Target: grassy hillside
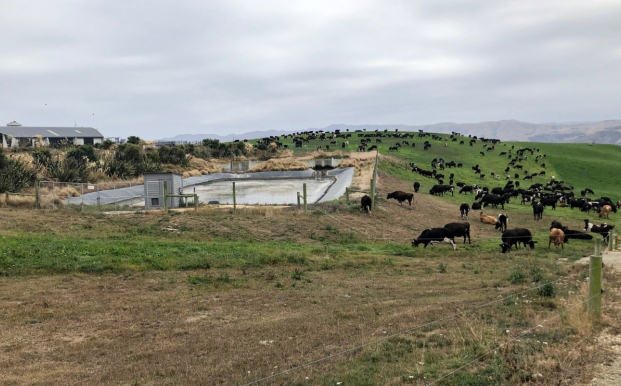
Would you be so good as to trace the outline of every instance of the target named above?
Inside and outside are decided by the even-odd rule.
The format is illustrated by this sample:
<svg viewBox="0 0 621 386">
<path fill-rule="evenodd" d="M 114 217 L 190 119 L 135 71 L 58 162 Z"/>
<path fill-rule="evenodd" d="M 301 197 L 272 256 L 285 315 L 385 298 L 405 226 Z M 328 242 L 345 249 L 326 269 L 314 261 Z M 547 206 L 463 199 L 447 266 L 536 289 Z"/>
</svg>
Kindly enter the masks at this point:
<svg viewBox="0 0 621 386">
<path fill-rule="evenodd" d="M 372 138 L 372 144 L 377 145 L 381 154 L 389 154 L 402 162 L 403 173 L 398 172 L 393 165 L 391 172 L 400 178 L 411 181 L 418 180 L 427 191 L 436 181 L 406 171 L 406 162 L 413 162 L 424 169 L 431 170 L 430 164 L 432 159 L 437 158 L 463 163 L 463 169 L 453 168 L 438 172 L 446 176 L 444 183 L 448 183 L 448 177 L 451 173 L 455 174 L 454 182 L 474 183 L 491 188 L 504 185 L 507 173 L 504 172 L 511 158 L 498 156 L 502 152 L 506 152 L 514 146 L 513 153 L 521 147 L 541 150 L 533 155 L 526 153 L 528 160 L 517 163 L 523 165 L 523 170 L 513 169 L 509 172 L 513 180 L 515 172 L 520 175 L 521 188 L 530 186 L 531 181 L 522 181 L 526 170 L 530 173 L 545 171 L 547 175 L 535 177 L 532 182 L 547 183 L 552 175 L 558 180 L 564 180 L 567 185 L 574 185 L 577 197 L 586 186 L 593 189 L 596 197 L 607 196 L 615 201 L 620 198 L 617 187 L 621 185 L 621 175 L 618 171 L 618 166 L 621 162 L 621 147 L 613 145 L 564 144 L 520 142 L 505 142 L 495 146 L 495 150 L 487 151 L 483 148 L 483 144 L 480 140 L 472 147 L 468 145 L 469 137 L 461 137 L 465 142 L 464 146 L 449 140 L 444 148 L 445 141 L 434 140 L 430 137 L 420 138 L 407 139 L 410 144 L 416 143 L 416 147 L 404 146 L 395 152 L 387 150 L 404 139 L 388 138 L 381 138 L 382 144 L 376 144 Z M 360 143 L 359 133 L 351 133 L 350 145 L 342 148 L 343 139 L 337 139 L 339 145 L 330 145 L 329 154 L 336 150 L 355 151 Z M 324 149 L 330 141 L 311 140 L 303 149 L 295 148 L 290 138 L 281 141 L 297 152 L 315 151 L 319 145 Z M 478 164 L 486 176 L 482 181 L 471 167 Z M 433 146 L 424 152 L 422 144 L 428 140 Z M 502 175 L 499 181 L 491 179 L 491 172 Z M 534 163 L 537 154 L 545 154 L 546 158 Z M 541 167 L 542 162 L 546 164 L 545 168 Z M 486 156 L 479 155 L 482 150 Z"/>
</svg>

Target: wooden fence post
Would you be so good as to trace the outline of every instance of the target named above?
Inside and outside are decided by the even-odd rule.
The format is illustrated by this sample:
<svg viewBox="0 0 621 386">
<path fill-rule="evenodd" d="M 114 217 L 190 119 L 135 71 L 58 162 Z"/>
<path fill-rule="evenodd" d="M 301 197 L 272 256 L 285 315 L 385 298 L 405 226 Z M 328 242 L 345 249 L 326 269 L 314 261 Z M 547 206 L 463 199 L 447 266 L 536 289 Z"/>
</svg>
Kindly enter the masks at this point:
<svg viewBox="0 0 621 386">
<path fill-rule="evenodd" d="M 602 245 L 602 238 L 597 237 L 594 241 L 595 243 L 595 251 L 594 255 L 590 257 L 590 270 L 589 289 L 588 308 L 591 318 L 598 320 L 601 316 L 601 304 L 602 270 L 602 257 L 601 253 Z"/>
<path fill-rule="evenodd" d="M 376 179 L 372 178 L 370 183 L 371 201 L 371 210 L 373 211 L 375 208 L 375 193 L 374 195 L 375 189 L 375 180 Z"/>
<path fill-rule="evenodd" d="M 35 183 L 35 208 L 37 209 L 41 209 L 40 197 L 39 190 L 39 183 L 38 179 Z"/>
<path fill-rule="evenodd" d="M 345 190 L 346 204 L 350 205 L 348 204 L 350 204 L 349 195 L 349 189 L 347 186 Z"/>
<path fill-rule="evenodd" d="M 167 185 L 167 181 L 163 181 L 164 197 L 164 205 L 165 213 L 167 213 L 169 212 L 168 205 L 168 200 Z"/>
<path fill-rule="evenodd" d="M 194 199 L 195 211 L 198 211 L 198 195 L 196 194 L 194 194 Z"/>
<path fill-rule="evenodd" d="M 297 192 L 297 209 L 300 210 L 301 208 L 300 193 L 301 192 Z"/>
<path fill-rule="evenodd" d="M 305 215 L 307 212 L 307 188 L 306 183 L 303 183 L 303 195 L 304 211 Z"/>
<path fill-rule="evenodd" d="M 233 184 L 233 199 L 234 211 L 234 215 L 236 212 L 236 185 L 234 181 Z"/>
</svg>

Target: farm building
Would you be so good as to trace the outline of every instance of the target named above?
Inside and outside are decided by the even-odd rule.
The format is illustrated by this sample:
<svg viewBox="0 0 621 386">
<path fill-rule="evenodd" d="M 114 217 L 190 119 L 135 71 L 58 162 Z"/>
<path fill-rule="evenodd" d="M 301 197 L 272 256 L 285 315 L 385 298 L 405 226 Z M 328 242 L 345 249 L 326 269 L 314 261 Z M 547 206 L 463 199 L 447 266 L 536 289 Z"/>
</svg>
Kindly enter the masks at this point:
<svg viewBox="0 0 621 386">
<path fill-rule="evenodd" d="M 103 135 L 95 129 L 90 127 L 34 127 L 24 126 L 14 121 L 0 128 L 0 134 L 2 138 L 2 146 L 5 148 L 10 148 L 34 146 L 38 144 L 44 146 L 65 142 L 72 143 L 78 145 L 103 143 Z"/>
</svg>

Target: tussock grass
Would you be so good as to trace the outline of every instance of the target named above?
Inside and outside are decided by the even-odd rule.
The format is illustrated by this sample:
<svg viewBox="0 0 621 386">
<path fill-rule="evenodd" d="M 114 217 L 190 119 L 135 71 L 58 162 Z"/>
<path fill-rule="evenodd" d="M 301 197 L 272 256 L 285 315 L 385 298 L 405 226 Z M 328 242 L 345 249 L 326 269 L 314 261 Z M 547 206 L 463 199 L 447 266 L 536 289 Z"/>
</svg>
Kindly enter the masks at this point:
<svg viewBox="0 0 621 386">
<path fill-rule="evenodd" d="M 303 163 L 293 159 L 271 159 L 247 171 L 249 173 L 261 172 L 272 171 L 293 171 L 304 170 L 309 169 L 307 165 Z"/>
</svg>

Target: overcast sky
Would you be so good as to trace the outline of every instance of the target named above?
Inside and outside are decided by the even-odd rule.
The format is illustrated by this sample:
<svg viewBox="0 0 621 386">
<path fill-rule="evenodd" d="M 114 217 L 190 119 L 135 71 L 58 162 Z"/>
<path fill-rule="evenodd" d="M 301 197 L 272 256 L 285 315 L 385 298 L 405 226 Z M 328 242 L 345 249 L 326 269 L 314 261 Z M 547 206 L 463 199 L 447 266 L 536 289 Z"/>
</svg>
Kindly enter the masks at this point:
<svg viewBox="0 0 621 386">
<path fill-rule="evenodd" d="M 448 121 L 465 122 L 512 119 L 534 122 L 588 121 L 621 118 L 621 1 L 617 0 L 420 1 L 406 0 L 219 1 L 47 0 L 43 1 L 1 0 L 0 5 L 0 126 L 14 120 L 29 126 L 94 126 L 106 136 L 138 135 L 149 140 L 184 133 L 211 133 L 222 134 L 274 129 L 294 131 L 336 123 L 363 124 L 424 124 Z"/>
</svg>

